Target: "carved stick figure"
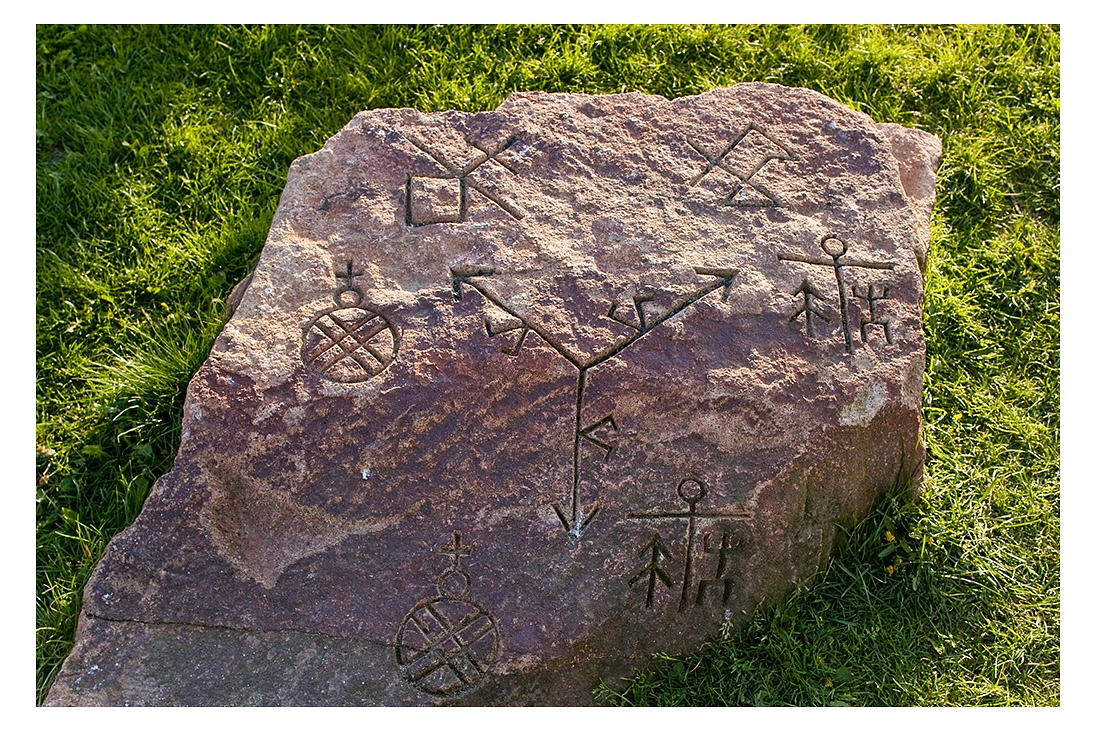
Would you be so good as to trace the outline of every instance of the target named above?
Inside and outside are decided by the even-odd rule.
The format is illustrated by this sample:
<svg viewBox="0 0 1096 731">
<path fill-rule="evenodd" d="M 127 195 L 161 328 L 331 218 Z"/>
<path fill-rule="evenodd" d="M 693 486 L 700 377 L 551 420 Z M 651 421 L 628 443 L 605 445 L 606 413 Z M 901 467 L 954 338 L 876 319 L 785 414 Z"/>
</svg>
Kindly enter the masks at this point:
<svg viewBox="0 0 1096 731">
<path fill-rule="evenodd" d="M 697 505 L 707 496 L 707 488 L 700 480 L 693 477 L 687 477 L 679 482 L 676 493 L 688 506 L 688 511 L 659 511 L 640 513 L 628 513 L 626 518 L 636 520 L 657 520 L 662 519 L 687 520 L 685 558 L 678 612 L 684 612 L 689 603 L 689 596 L 692 590 L 693 554 L 698 520 L 707 518 L 730 519 L 739 519 L 748 518 L 752 513 L 739 509 L 713 510 L 701 512 Z M 654 578 L 652 574 L 648 592 L 648 600 L 647 607 L 651 607 L 651 601 L 654 585 Z M 720 570 L 720 576 L 726 570 L 724 565 Z M 669 587 L 672 583 L 667 580 L 663 582 Z M 666 556 L 670 555 L 662 546 Z"/>
<path fill-rule="evenodd" d="M 833 235 L 827 235 L 822 238 L 819 245 L 828 258 L 815 258 L 783 253 L 777 254 L 780 261 L 792 261 L 833 268 L 838 292 L 846 354 L 852 354 L 852 337 L 850 323 L 847 287 L 843 271 L 844 267 L 852 267 L 882 270 L 893 270 L 895 265 L 889 262 L 876 262 L 849 260 L 845 258 L 849 246 L 841 239 Z M 810 329 L 808 316 L 808 334 L 813 336 Z"/>
</svg>

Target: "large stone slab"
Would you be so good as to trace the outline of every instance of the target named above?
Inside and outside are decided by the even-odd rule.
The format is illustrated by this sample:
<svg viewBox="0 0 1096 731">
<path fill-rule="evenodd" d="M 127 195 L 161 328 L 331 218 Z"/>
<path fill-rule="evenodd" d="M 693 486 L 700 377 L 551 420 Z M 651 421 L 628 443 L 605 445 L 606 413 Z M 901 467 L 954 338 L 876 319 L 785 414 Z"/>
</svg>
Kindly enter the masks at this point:
<svg viewBox="0 0 1096 731">
<path fill-rule="evenodd" d="M 159 481 L 136 522 L 112 542 L 88 586 L 75 649 L 52 687 L 50 704 L 588 704 L 598 677 L 619 678 L 657 651 L 684 652 L 810 577 L 829 557 L 838 525 L 852 525 L 895 482 L 919 481 L 921 385 L 925 354 L 920 309 L 938 139 L 922 132 L 877 123 L 809 90 L 745 84 L 673 101 L 645 95 L 513 94 L 496 112 L 423 114 L 406 108 L 361 112 L 319 151 L 295 162 L 259 263 L 213 351 L 187 390 L 181 448 L 172 472 Z"/>
</svg>

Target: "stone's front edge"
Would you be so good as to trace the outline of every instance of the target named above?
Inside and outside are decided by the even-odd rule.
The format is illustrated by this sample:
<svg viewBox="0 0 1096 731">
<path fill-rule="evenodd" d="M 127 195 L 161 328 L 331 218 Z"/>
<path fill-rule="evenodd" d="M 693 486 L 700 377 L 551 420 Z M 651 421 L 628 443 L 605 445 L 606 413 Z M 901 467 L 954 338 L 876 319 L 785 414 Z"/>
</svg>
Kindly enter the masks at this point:
<svg viewBox="0 0 1096 731">
<path fill-rule="evenodd" d="M 592 700 L 590 691 L 603 677 L 612 683 L 634 667 L 630 662 L 594 658 L 587 662 L 554 665 L 518 675 L 489 675 L 470 692 L 444 697 L 425 695 L 391 672 L 393 648 L 360 640 L 291 631 L 260 632 L 201 626 L 116 622 L 81 616 L 80 639 L 50 694 L 47 706 L 331 706 L 496 705 L 589 705 Z"/>
<path fill-rule="evenodd" d="M 180 450 L 173 471 L 158 482 L 136 522 L 112 541 L 87 588 L 76 645 L 50 691 L 50 705 L 402 705 L 585 704 L 599 677 L 614 682 L 658 652 L 692 652 L 723 626 L 734 627 L 826 566 L 839 526 L 851 527 L 893 486 L 919 486 L 921 466 L 922 291 L 938 140 L 929 134 L 874 122 L 812 91 L 745 84 L 672 101 L 641 95 L 514 94 L 496 112 L 423 114 L 407 109 L 362 112 L 318 152 L 295 161 L 258 267 L 234 298 L 235 312 L 187 392 Z"/>
</svg>

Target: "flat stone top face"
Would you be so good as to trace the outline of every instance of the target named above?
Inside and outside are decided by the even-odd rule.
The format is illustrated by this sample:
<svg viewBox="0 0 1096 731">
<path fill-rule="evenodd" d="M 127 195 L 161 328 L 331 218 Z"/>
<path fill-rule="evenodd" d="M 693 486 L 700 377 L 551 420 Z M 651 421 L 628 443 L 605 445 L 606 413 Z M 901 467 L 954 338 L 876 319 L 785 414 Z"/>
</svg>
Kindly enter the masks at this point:
<svg viewBox="0 0 1096 731">
<path fill-rule="evenodd" d="M 496 701 L 503 695 L 475 695 L 489 678 L 696 647 L 727 618 L 738 618 L 811 574 L 829 556 L 835 523 L 861 516 L 882 489 L 917 471 L 924 344 L 919 307 L 938 140 L 922 133 L 876 122 L 812 91 L 745 84 L 675 101 L 643 95 L 515 94 L 494 112 L 422 114 L 408 109 L 363 111 L 318 152 L 295 161 L 262 257 L 238 308 L 188 391 L 180 454 L 133 527 L 114 541 L 88 589 L 85 614 L 100 619 L 311 633 L 363 641 L 383 647 L 372 673 L 391 673 L 394 688 L 375 702 Z"/>
<path fill-rule="evenodd" d="M 570 360 L 584 364 L 616 346 L 628 332 L 606 309 L 614 302 L 659 291 L 681 294 L 695 289 L 698 268 L 737 270 L 735 288 L 753 295 L 745 306 L 753 315 L 788 306 L 811 266 L 778 265 L 786 257 L 831 260 L 821 240 L 836 236 L 830 252 L 846 248 L 845 263 L 887 253 L 871 263 L 892 268 L 913 288 L 921 283 L 914 273 L 926 254 L 917 214 L 903 188 L 900 167 L 880 126 L 812 91 L 748 84 L 673 101 L 637 94 L 610 96 L 514 94 L 496 112 L 424 114 L 406 109 L 362 112 L 320 151 L 296 162 L 255 281 L 276 288 L 262 297 L 252 290 L 237 317 L 240 328 L 265 338 L 241 356 L 258 359 L 264 386 L 287 381 L 296 372 L 300 319 L 332 304 L 338 289 L 347 287 L 346 265 L 353 264 L 353 286 L 379 308 L 405 311 L 407 337 L 425 336 L 431 331 L 437 286 L 470 272 L 491 270 L 490 286 Z M 348 381 L 357 368 L 345 363 L 325 375 Z M 267 337 L 285 337 L 285 347 L 270 348 Z M 917 304 L 919 292 L 903 298 Z"/>
</svg>

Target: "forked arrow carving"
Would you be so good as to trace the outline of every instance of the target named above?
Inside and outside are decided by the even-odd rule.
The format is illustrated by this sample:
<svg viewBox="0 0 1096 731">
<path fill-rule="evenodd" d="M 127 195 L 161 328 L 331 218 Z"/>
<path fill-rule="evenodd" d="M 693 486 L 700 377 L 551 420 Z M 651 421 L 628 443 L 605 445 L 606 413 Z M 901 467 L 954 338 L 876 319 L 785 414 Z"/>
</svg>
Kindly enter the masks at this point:
<svg viewBox="0 0 1096 731">
<path fill-rule="evenodd" d="M 512 307 L 486 284 L 486 280 L 497 272 L 489 267 L 457 266 L 450 269 L 454 300 L 462 300 L 465 286 L 475 290 L 488 302 L 511 317 L 512 321 L 502 324 L 485 321 L 487 333 L 491 336 L 516 330 L 520 332 L 515 342 L 501 349 L 508 355 L 516 356 L 529 332 L 533 332 L 546 344 L 575 367 L 577 374 L 572 464 L 572 482 L 569 506 L 566 510 L 558 501 L 552 505 L 564 531 L 574 540 L 581 539 L 601 507 L 596 501 L 587 507 L 583 502 L 581 492 L 581 444 L 584 439 L 605 452 L 605 459 L 609 458 L 615 446 L 594 433 L 609 428 L 616 432 L 619 426 L 611 413 L 589 424 L 584 423 L 583 412 L 587 371 L 614 357 L 660 325 L 710 294 L 722 289 L 721 301 L 726 302 L 737 270 L 725 268 L 693 267 L 697 275 L 710 277 L 714 280 L 677 299 L 666 310 L 651 317 L 651 313 L 644 310 L 644 304 L 654 299 L 646 297 L 632 298 L 636 313 L 635 322 L 618 315 L 619 301 L 612 302 L 606 316 L 632 329 L 626 337 L 589 357 L 574 353 L 549 331 Z"/>
</svg>

